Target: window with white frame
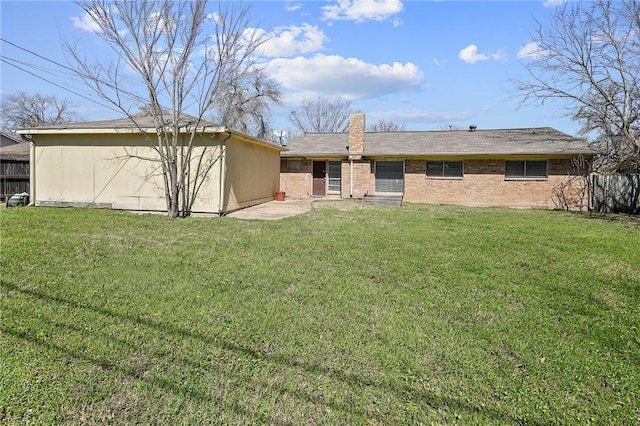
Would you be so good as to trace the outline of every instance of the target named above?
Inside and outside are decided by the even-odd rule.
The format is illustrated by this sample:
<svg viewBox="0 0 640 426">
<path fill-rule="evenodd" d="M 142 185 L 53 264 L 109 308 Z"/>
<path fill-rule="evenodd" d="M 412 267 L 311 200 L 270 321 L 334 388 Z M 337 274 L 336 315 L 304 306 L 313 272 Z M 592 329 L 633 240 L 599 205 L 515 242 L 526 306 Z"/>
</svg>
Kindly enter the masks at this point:
<svg viewBox="0 0 640 426">
<path fill-rule="evenodd" d="M 426 161 L 426 173 L 427 177 L 438 177 L 461 178 L 463 177 L 463 161 Z"/>
<path fill-rule="evenodd" d="M 534 179 L 547 178 L 548 174 L 547 165 L 547 160 L 516 160 L 518 161 L 509 160 L 505 162 L 505 178 L 511 178 L 515 179 L 520 178 L 529 178 Z"/>
<path fill-rule="evenodd" d="M 328 191 L 333 192 L 341 192 L 341 173 L 342 165 L 341 161 L 329 161 L 328 174 L 329 182 L 328 187 Z"/>
</svg>

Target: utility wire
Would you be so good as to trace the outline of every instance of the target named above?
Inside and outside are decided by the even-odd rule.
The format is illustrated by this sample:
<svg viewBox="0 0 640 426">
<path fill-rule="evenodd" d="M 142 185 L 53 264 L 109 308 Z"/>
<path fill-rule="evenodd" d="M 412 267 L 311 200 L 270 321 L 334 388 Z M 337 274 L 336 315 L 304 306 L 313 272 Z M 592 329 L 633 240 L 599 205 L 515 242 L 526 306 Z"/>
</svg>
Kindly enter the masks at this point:
<svg viewBox="0 0 640 426">
<path fill-rule="evenodd" d="M 93 99 L 89 98 L 70 89 L 47 79 L 23 68 L 7 61 L 6 59 L 11 59 L 0 54 L 0 59 L 7 64 L 36 77 L 55 86 L 102 106 L 117 112 L 121 113 L 122 111 L 111 106 L 103 104 Z M 0 41 L 8 44 L 12 46 L 60 67 L 69 71 L 74 75 L 78 74 L 75 69 L 39 54 L 31 50 L 18 45 L 5 39 L 0 36 Z M 145 100 L 141 97 L 132 92 L 121 89 L 120 90 L 124 93 L 140 100 Z M 112 84 L 103 81 L 102 83 L 114 89 L 115 89 Z M 16 62 L 20 63 L 20 61 L 13 60 Z"/>
<path fill-rule="evenodd" d="M 78 93 L 68 88 L 56 83 L 14 64 L 10 63 L 3 59 L 12 59 L 5 57 L 7 56 L 0 55 L 0 60 L 3 60 L 3 62 L 44 81 L 54 85 L 62 89 L 70 92 L 76 95 L 116 112 L 121 113 L 122 111 L 109 105 L 101 103 L 84 95 Z M 72 68 L 37 53 L 31 50 L 18 45 L 5 39 L 0 36 L 0 41 L 8 44 L 12 46 L 60 67 L 71 72 L 73 76 L 78 72 Z M 122 91 L 125 93 L 136 98 L 143 99 L 130 91 Z M 20 63 L 20 61 L 13 60 L 16 62 Z M 110 86 L 112 85 L 102 82 Z M 23 64 L 27 65 L 24 61 Z"/>
<path fill-rule="evenodd" d="M 9 57 L 5 55 L 0 55 L 3 58 L 7 61 L 27 67 L 34 72 L 33 70 L 44 72 L 50 75 L 55 75 L 59 77 L 67 79 L 70 78 L 74 79 L 74 75 L 70 77 L 70 73 L 68 72 L 58 70 L 34 63 L 32 63 Z"/>
<path fill-rule="evenodd" d="M 29 53 L 44 60 L 52 63 L 73 72 L 75 72 L 76 71 L 72 68 L 51 59 L 43 56 L 35 52 L 11 42 L 1 37 L 0 36 L 0 41 L 4 42 L 12 46 Z"/>
<path fill-rule="evenodd" d="M 80 97 L 116 112 L 121 112 L 121 111 L 111 106 L 104 104 L 79 93 L 52 81 L 47 79 L 32 72 L 12 63 L 8 61 L 3 57 L 0 57 L 0 61 L 1 61 L 8 65 L 16 68 L 33 76 L 64 90 L 72 93 Z"/>
</svg>

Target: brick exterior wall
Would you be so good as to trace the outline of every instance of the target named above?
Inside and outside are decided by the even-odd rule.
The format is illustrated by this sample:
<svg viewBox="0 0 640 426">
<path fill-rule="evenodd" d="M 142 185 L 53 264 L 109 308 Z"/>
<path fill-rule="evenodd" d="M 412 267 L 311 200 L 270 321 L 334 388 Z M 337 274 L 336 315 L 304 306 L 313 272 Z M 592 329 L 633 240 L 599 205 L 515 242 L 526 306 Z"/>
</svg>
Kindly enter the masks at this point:
<svg viewBox="0 0 640 426">
<path fill-rule="evenodd" d="M 372 168 L 373 163 L 369 161 L 357 160 L 353 160 L 353 198 L 361 198 L 368 194 L 374 194 L 374 177 Z"/>
<path fill-rule="evenodd" d="M 426 176 L 426 160 L 405 160 L 405 201 L 444 204 L 548 208 L 557 208 L 553 200 L 554 189 L 567 182 L 570 176 L 577 176 L 570 159 L 556 159 L 548 160 L 548 179 L 505 179 L 505 160 L 464 160 L 464 178 L 430 178 Z M 282 159 L 281 164 L 280 190 L 292 197 L 309 197 L 312 193 L 312 160 L 302 160 L 302 170 L 298 172 L 287 172 L 287 159 Z M 373 161 L 361 160 L 353 160 L 353 198 L 361 198 L 368 194 L 375 194 L 375 182 Z M 575 208 L 587 205 L 587 193 L 580 191 L 579 180 L 568 188 L 569 202 Z M 349 160 L 342 160 L 341 198 L 350 198 L 351 169 Z"/>
<path fill-rule="evenodd" d="M 280 191 L 284 191 L 288 197 L 311 197 L 313 180 L 312 175 L 312 160 L 301 160 L 302 164 L 302 171 L 287 171 L 287 159 L 281 159 L 280 172 Z"/>
<path fill-rule="evenodd" d="M 504 174 L 505 160 L 464 160 L 464 178 L 430 178 L 426 176 L 426 160 L 410 160 L 405 162 L 405 201 L 414 202 L 487 206 L 531 207 L 540 208 L 554 208 L 553 194 L 554 190 L 576 173 L 570 159 L 548 159 L 548 179 L 520 179 L 506 180 Z M 586 194 L 582 195 L 576 188 L 572 188 L 570 202 L 575 207 L 587 205 Z"/>
</svg>

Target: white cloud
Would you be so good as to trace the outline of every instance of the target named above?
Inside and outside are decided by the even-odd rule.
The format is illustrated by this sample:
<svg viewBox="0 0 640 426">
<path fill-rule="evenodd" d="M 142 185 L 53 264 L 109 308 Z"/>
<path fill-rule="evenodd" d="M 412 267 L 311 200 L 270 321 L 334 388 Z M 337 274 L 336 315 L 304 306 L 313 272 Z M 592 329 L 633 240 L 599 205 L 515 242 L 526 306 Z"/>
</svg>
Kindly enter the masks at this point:
<svg viewBox="0 0 640 426">
<path fill-rule="evenodd" d="M 293 12 L 300 9 L 302 6 L 302 4 L 300 3 L 291 3 L 287 2 L 285 6 L 285 10 L 289 12 Z"/>
<path fill-rule="evenodd" d="M 85 12 L 82 17 L 77 17 L 73 16 L 70 18 L 74 27 L 78 28 L 85 31 L 92 32 L 101 32 L 100 26 L 93 19 L 90 14 Z"/>
<path fill-rule="evenodd" d="M 554 7 L 562 5 L 565 1 L 566 0 L 545 0 L 543 4 L 544 4 L 544 7 Z"/>
<path fill-rule="evenodd" d="M 297 54 L 315 52 L 320 51 L 324 49 L 324 42 L 328 39 L 323 31 L 316 26 L 305 23 L 300 26 L 282 26 L 274 28 L 271 32 L 267 33 L 264 30 L 256 29 L 258 35 L 263 36 L 267 39 L 262 46 L 264 56 L 271 57 L 289 56 Z"/>
<path fill-rule="evenodd" d="M 458 57 L 465 62 L 472 64 L 481 61 L 485 61 L 491 59 L 499 61 L 505 61 L 508 55 L 505 49 L 500 49 L 492 53 L 488 54 L 482 53 L 478 53 L 478 48 L 475 44 L 471 44 L 463 49 L 458 53 Z"/>
<path fill-rule="evenodd" d="M 286 88 L 296 91 L 325 96 L 340 96 L 346 99 L 365 99 L 408 90 L 415 90 L 422 85 L 423 74 L 413 62 L 404 64 L 398 63 L 377 65 L 368 63 L 356 58 L 346 58 L 339 56 L 318 54 L 311 58 L 299 57 L 290 59 L 280 58 L 272 60 L 268 65 L 268 69 L 273 77 Z"/>
<path fill-rule="evenodd" d="M 500 49 L 493 53 L 491 53 L 491 58 L 498 61 L 504 61 L 506 60 L 508 55 L 507 54 L 506 50 L 503 48 L 504 49 Z"/>
<path fill-rule="evenodd" d="M 489 60 L 489 56 L 485 54 L 479 54 L 477 45 L 471 44 L 463 49 L 459 52 L 458 57 L 465 62 L 473 64 L 479 61 Z"/>
<path fill-rule="evenodd" d="M 403 24 L 403 20 L 402 19 L 398 17 L 394 17 L 392 21 L 393 23 L 393 27 L 398 27 L 402 25 Z"/>
<path fill-rule="evenodd" d="M 404 121 L 416 123 L 419 122 L 428 123 L 457 122 L 466 120 L 473 116 L 471 112 L 464 111 L 456 112 L 448 112 L 413 109 L 406 109 L 402 110 L 393 110 L 384 112 L 384 116 L 388 119 L 395 121 Z"/>
<path fill-rule="evenodd" d="M 206 18 L 211 20 L 216 24 L 217 24 L 221 23 L 221 19 L 222 17 L 219 13 L 215 12 L 214 12 L 206 15 Z"/>
<path fill-rule="evenodd" d="M 436 58 L 434 58 L 433 61 L 436 66 L 440 67 L 444 65 L 444 64 L 448 62 L 448 60 L 447 59 L 439 60 Z"/>
<path fill-rule="evenodd" d="M 537 59 L 548 55 L 548 52 L 540 48 L 537 42 L 533 41 L 528 43 L 519 49 L 517 56 L 521 58 Z"/>
<path fill-rule="evenodd" d="M 323 12 L 323 18 L 327 20 L 348 20 L 360 23 L 369 20 L 382 21 L 402 11 L 403 5 L 401 0 L 338 0 L 335 4 L 322 7 Z"/>
</svg>

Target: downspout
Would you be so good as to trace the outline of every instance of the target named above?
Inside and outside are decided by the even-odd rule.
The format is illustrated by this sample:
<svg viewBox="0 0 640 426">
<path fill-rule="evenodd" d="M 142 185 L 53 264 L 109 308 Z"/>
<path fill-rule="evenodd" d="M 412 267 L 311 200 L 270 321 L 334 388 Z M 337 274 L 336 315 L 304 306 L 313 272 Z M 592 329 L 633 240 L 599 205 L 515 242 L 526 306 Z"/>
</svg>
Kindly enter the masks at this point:
<svg viewBox="0 0 640 426">
<path fill-rule="evenodd" d="M 350 198 L 353 198 L 353 160 L 354 159 L 350 158 Z"/>
<path fill-rule="evenodd" d="M 232 132 L 227 130 L 228 135 L 222 142 L 221 152 L 220 157 L 220 176 L 219 183 L 220 181 L 219 192 L 219 205 L 218 214 L 221 218 L 224 213 L 223 209 L 224 203 L 224 194 L 226 171 L 226 143 L 232 136 Z"/>
<path fill-rule="evenodd" d="M 35 206 L 36 197 L 35 190 L 35 184 L 36 180 L 35 171 L 36 173 L 35 166 L 35 144 L 32 139 L 29 143 L 30 143 L 30 159 L 29 163 L 30 169 L 29 202 L 29 205 Z"/>
</svg>

